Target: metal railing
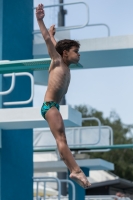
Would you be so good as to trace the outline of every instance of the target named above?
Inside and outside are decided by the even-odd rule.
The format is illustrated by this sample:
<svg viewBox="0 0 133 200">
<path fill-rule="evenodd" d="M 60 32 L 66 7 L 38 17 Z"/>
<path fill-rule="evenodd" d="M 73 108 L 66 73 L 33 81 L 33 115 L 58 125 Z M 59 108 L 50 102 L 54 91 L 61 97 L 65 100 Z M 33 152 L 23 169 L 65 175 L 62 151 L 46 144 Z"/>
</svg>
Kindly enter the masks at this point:
<svg viewBox="0 0 133 200">
<path fill-rule="evenodd" d="M 101 129 L 105 128 L 109 129 L 110 133 L 110 144 L 108 145 L 113 145 L 113 129 L 109 126 L 101 126 Z M 110 149 L 102 149 L 104 150 L 100 149 L 95 149 L 97 150 L 83 150 L 79 151 L 79 153 L 84 152 L 104 152 L 112 150 Z"/>
<path fill-rule="evenodd" d="M 98 124 L 98 126 L 97 126 L 99 130 L 98 140 L 96 142 L 92 143 L 88 143 L 84 144 L 82 143 L 71 145 L 69 143 L 69 147 L 72 151 L 75 147 L 79 147 L 91 145 L 96 145 L 100 142 L 101 136 L 101 123 L 99 119 L 95 117 L 90 117 L 92 118 L 82 118 L 82 121 L 96 121 Z M 53 151 L 57 151 L 57 146 L 55 145 L 49 145 L 47 146 L 38 146 L 34 147 L 34 152 L 46 152 Z M 81 136 L 81 130 L 80 132 L 80 136 L 79 141 L 82 141 Z M 72 129 L 79 129 L 80 131 L 80 127 L 77 127 L 75 128 Z M 73 139 L 75 142 L 75 133 Z M 82 126 L 81 128 L 83 128 Z"/>
<path fill-rule="evenodd" d="M 71 3 L 66 3 L 51 5 L 45 6 L 45 8 L 55 7 L 60 6 L 64 6 L 78 4 L 84 4 L 86 6 L 87 14 L 87 19 L 83 25 L 71 26 L 63 27 L 65 26 L 61 27 L 57 27 L 56 29 L 57 33 L 59 31 L 71 30 L 75 29 L 79 29 L 87 27 L 96 26 L 103 26 L 107 28 L 107 35 L 109 38 L 110 34 L 110 29 L 108 25 L 104 23 L 89 24 L 89 6 L 84 2 L 75 2 Z M 36 34 L 40 33 L 40 30 L 35 30 L 34 29 L 33 34 Z"/>
<path fill-rule="evenodd" d="M 30 103 L 33 99 L 34 95 L 34 79 L 33 75 L 27 72 L 22 72 L 20 73 L 15 73 L 5 74 L 2 76 L 7 77 L 12 77 L 11 81 L 11 85 L 9 89 L 6 91 L 4 91 L 0 92 L 0 95 L 6 95 L 10 94 L 13 90 L 15 86 L 15 77 L 18 76 L 28 76 L 30 78 L 31 82 L 31 95 L 29 99 L 25 101 L 21 101 L 7 102 L 2 103 L 5 105 L 21 105 Z"/>
<path fill-rule="evenodd" d="M 61 180 L 55 177 L 33 177 L 33 182 L 37 184 L 36 191 L 36 195 L 35 199 L 38 200 L 40 200 L 39 193 L 39 183 L 44 183 L 43 192 L 44 190 L 43 199 L 44 200 L 48 199 L 46 197 L 46 182 L 56 182 L 58 186 L 58 196 L 56 198 L 59 200 L 63 199 L 61 197 L 61 183 L 64 183 L 65 182 L 71 185 L 72 187 L 72 200 L 76 200 L 75 197 L 76 199 L 75 187 L 74 183 L 72 181 L 65 179 L 61 179 Z"/>
<path fill-rule="evenodd" d="M 107 24 L 103 23 L 100 23 L 96 24 L 88 24 L 84 27 L 79 28 L 79 29 L 89 27 L 99 26 L 103 26 L 107 28 L 107 36 L 110 37 L 110 31 L 111 33 L 109 26 Z M 40 30 L 36 30 L 32 32 L 34 33 L 32 34 L 41 34 Z M 56 30 L 57 33 L 59 31 L 57 27 Z M 62 28 L 62 31 L 64 31 L 66 30 Z"/>
<path fill-rule="evenodd" d="M 73 26 L 59 27 L 55 30 L 58 31 L 60 31 L 69 30 L 82 28 L 86 26 L 87 26 L 87 25 L 89 22 L 89 9 L 88 5 L 84 2 L 75 2 L 71 3 L 66 3 L 51 5 L 45 6 L 45 8 L 55 7 L 64 6 L 72 5 L 81 4 L 85 5 L 87 13 L 87 17 L 84 24 L 82 25 Z M 33 34 L 36 34 L 41 32 L 37 30 L 38 31 L 33 31 Z M 35 7 L 34 9 L 36 9 Z"/>
</svg>

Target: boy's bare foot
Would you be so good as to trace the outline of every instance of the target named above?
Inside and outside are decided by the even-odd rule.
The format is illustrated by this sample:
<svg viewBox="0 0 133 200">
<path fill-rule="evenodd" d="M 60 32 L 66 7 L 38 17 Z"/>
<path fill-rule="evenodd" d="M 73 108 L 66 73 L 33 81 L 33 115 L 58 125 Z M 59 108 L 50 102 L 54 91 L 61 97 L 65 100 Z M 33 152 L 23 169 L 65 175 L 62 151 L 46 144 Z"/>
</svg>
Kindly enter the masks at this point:
<svg viewBox="0 0 133 200">
<path fill-rule="evenodd" d="M 79 172 L 75 173 L 71 173 L 69 177 L 76 182 L 82 187 L 85 189 L 89 188 L 90 184 L 91 185 L 88 180 L 86 176 L 85 175 L 81 169 Z"/>
</svg>

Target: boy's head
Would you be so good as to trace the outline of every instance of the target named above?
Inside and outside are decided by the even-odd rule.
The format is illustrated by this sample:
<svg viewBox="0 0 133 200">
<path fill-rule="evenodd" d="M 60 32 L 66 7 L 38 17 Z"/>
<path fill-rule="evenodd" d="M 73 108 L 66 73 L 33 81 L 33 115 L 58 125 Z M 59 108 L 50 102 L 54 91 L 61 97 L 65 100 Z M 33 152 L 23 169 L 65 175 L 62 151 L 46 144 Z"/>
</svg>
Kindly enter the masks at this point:
<svg viewBox="0 0 133 200">
<path fill-rule="evenodd" d="M 77 47 L 79 50 L 80 46 L 80 45 L 78 41 L 67 39 L 63 39 L 65 40 L 61 40 L 57 42 L 56 47 L 55 47 L 58 53 L 62 56 L 63 55 L 63 51 L 65 50 L 69 51 L 73 46 Z"/>
<path fill-rule="evenodd" d="M 58 41 L 55 47 L 57 52 L 64 58 L 65 56 L 70 62 L 71 63 L 77 63 L 79 60 L 79 56 L 80 58 L 79 51 L 78 53 L 80 47 L 80 43 L 78 41 L 67 39 L 62 40 Z"/>
</svg>

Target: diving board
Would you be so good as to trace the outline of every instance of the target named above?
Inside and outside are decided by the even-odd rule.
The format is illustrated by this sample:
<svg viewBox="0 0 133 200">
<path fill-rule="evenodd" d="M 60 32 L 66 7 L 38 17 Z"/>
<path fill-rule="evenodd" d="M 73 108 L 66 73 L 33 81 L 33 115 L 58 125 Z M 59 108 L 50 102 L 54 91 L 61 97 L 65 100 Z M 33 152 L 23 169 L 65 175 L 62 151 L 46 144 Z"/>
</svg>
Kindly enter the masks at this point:
<svg viewBox="0 0 133 200">
<path fill-rule="evenodd" d="M 73 151 L 86 151 L 93 150 L 97 150 L 112 149 L 110 150 L 117 149 L 125 149 L 130 148 L 128 149 L 133 149 L 133 144 L 116 144 L 112 145 L 108 145 L 96 146 L 92 145 L 94 146 L 89 145 L 85 145 L 84 147 L 84 145 L 76 146 L 69 145 L 70 150 Z M 34 152 L 52 152 L 57 150 L 57 147 L 53 146 L 55 147 L 36 148 L 35 147 Z"/>
<path fill-rule="evenodd" d="M 34 59 L 26 60 L 10 61 L 4 61 L 6 62 L 2 61 L 2 63 L 0 60 L 0 74 L 21 72 L 28 72 L 44 70 L 48 70 L 51 62 L 51 59 L 49 58 L 44 58 L 42 59 Z M 79 64 L 71 64 L 70 67 L 72 69 L 84 68 L 83 67 L 82 65 L 78 63 Z"/>
<path fill-rule="evenodd" d="M 47 122 L 45 121 L 41 115 L 40 110 L 40 108 L 36 107 L 24 107 L 22 108 L 14 108 L 0 109 L 0 129 L 10 130 L 19 129 L 25 129 L 40 128 L 49 127 Z M 81 126 L 82 120 L 82 118 L 81 113 L 67 105 L 64 105 L 60 106 L 60 112 L 62 116 L 64 123 L 66 127 L 77 126 Z"/>
<path fill-rule="evenodd" d="M 59 160 L 55 161 L 51 161 L 39 162 L 34 162 L 34 171 L 35 173 L 40 172 L 38 173 L 43 172 L 67 172 L 67 168 L 63 161 Z M 76 160 L 76 161 L 79 166 L 80 167 L 84 167 L 89 169 L 90 170 L 114 170 L 114 164 L 110 162 L 106 161 L 102 159 L 83 159 L 81 160 Z"/>
</svg>

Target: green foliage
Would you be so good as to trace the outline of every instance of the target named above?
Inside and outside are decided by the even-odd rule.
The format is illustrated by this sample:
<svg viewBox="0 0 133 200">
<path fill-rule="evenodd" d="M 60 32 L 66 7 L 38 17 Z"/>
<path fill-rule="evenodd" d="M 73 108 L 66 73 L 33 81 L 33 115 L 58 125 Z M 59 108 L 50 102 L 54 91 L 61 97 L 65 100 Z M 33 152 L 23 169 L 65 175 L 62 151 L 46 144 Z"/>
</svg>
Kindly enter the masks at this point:
<svg viewBox="0 0 133 200">
<path fill-rule="evenodd" d="M 97 152 L 89 153 L 91 159 L 92 158 L 101 158 L 106 160 L 115 164 L 115 170 L 112 172 L 114 173 L 118 176 L 122 178 L 124 178 L 133 181 L 133 149 L 115 149 L 117 150 L 112 150 L 108 152 Z M 109 116 L 109 118 L 105 118 L 103 117 L 103 113 L 91 108 L 87 108 L 87 106 L 83 105 L 78 105 L 80 106 L 75 106 L 75 110 L 76 109 L 82 113 L 82 117 L 97 117 L 101 121 L 102 125 L 107 125 L 111 127 L 112 127 L 114 134 L 114 144 L 129 144 L 133 143 L 133 138 L 131 137 L 127 137 L 127 133 L 131 132 L 130 131 L 130 129 L 128 126 L 124 127 L 118 115 L 116 115 L 117 117 L 113 119 L 113 122 Z M 83 121 L 83 126 L 95 126 L 98 124 L 94 121 L 85 121 L 84 123 Z"/>
</svg>

